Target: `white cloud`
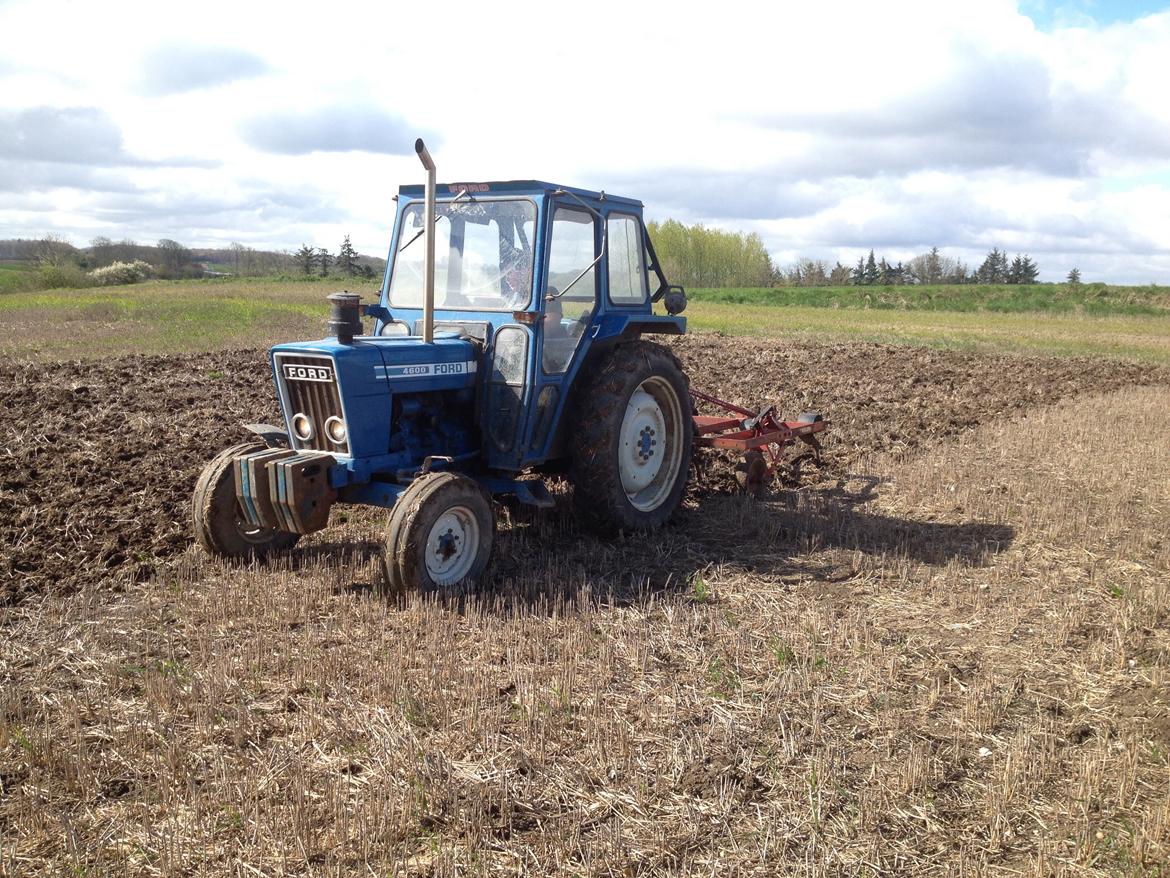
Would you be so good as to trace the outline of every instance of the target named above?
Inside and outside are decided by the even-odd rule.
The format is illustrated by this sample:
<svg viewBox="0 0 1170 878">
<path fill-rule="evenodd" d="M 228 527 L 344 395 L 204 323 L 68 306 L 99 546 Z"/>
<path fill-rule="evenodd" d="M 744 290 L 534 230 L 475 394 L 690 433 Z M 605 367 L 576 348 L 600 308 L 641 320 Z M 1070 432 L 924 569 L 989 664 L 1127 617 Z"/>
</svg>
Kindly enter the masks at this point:
<svg viewBox="0 0 1170 878">
<path fill-rule="evenodd" d="M 1076 27 L 1039 28 L 1009 0 L 809 4 L 593 3 L 568 7 L 539 3 L 358 4 L 323 13 L 319 4 L 199 3 L 186 8 L 145 2 L 82 4 L 40 0 L 0 4 L 0 32 L 16 36 L 0 45 L 0 115 L 86 108 L 110 128 L 99 137 L 21 146 L 0 161 L 0 217 L 0 237 L 54 231 L 83 239 L 96 233 L 152 240 L 165 234 L 193 245 L 237 239 L 270 246 L 333 245 L 348 233 L 363 252 L 384 252 L 396 186 L 422 178 L 408 142 L 426 133 L 443 176 L 452 179 L 542 178 L 640 196 L 651 214 L 761 231 L 774 254 L 854 259 L 871 246 L 897 260 L 933 245 L 973 261 L 990 245 L 1032 253 L 1050 280 L 1079 264 L 1087 279 L 1170 282 L 1170 105 L 1161 94 L 1170 76 L 1170 13 L 1099 26 L 1080 15 Z"/>
<path fill-rule="evenodd" d="M 314 152 L 349 152 L 360 151 L 393 155 L 414 155 L 413 144 L 419 133 L 398 116 L 359 103 L 310 108 L 298 108 L 265 112 L 249 117 L 240 124 L 240 134 L 247 143 L 258 150 L 288 155 L 301 155 Z M 428 139 L 438 145 L 438 139 L 431 135 Z"/>
<path fill-rule="evenodd" d="M 101 166 L 129 164 L 134 160 L 123 151 L 120 130 L 104 111 L 90 107 L 35 107 L 14 112 L 0 109 L 0 159 L 19 160 L 30 162 L 55 162 Z"/>
<path fill-rule="evenodd" d="M 142 93 L 159 96 L 218 86 L 261 75 L 269 70 L 264 60 L 251 52 L 242 49 L 227 47 L 180 45 L 160 45 L 149 50 L 143 60 L 139 86 Z"/>
</svg>

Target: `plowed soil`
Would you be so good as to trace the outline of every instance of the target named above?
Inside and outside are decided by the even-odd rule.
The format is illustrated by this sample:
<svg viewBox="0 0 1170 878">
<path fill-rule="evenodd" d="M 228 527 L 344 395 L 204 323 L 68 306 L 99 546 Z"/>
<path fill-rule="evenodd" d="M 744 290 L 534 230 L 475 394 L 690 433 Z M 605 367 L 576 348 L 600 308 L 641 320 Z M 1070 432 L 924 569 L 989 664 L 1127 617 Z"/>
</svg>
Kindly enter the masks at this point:
<svg viewBox="0 0 1170 878">
<path fill-rule="evenodd" d="M 264 351 L 251 350 L 168 357 L 127 357 L 103 363 L 5 364 L 0 367 L 0 537 L 0 603 L 45 590 L 70 591 L 89 581 L 121 588 L 149 577 L 191 544 L 188 503 L 192 486 L 205 462 L 221 449 L 247 436 L 240 423 L 279 420 Z M 1170 382 L 1170 371 L 1155 366 L 1080 358 L 1050 359 L 983 355 L 867 344 L 821 346 L 705 335 L 673 342 L 695 387 L 740 404 L 776 403 L 786 415 L 815 408 L 833 423 L 826 456 L 828 473 L 844 472 L 861 457 L 875 451 L 911 451 L 979 424 L 1072 396 L 1129 386 Z M 703 490 L 731 490 L 730 478 L 706 480 Z M 686 515 L 678 527 L 702 528 L 701 518 Z"/>
</svg>

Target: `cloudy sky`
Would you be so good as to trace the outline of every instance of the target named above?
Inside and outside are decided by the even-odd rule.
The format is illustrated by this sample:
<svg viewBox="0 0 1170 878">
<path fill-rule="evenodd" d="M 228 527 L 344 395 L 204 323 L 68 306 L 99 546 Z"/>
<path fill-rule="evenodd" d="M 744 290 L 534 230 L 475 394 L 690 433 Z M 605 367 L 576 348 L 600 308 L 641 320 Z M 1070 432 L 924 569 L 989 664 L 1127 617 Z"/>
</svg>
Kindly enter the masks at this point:
<svg viewBox="0 0 1170 878">
<path fill-rule="evenodd" d="M 1170 283 L 1170 3 L 1088 0 L 699 3 L 497 3 L 421 0 L 417 3 L 75 2 L 0 0 L 0 238 L 56 234 L 83 245 L 97 235 L 151 242 L 166 236 L 196 247 L 240 242 L 259 248 L 336 247 L 347 233 L 361 252 L 384 254 L 397 186 L 423 177 L 410 146 L 424 135 L 445 180 L 539 178 L 642 198 L 649 216 L 758 232 L 782 265 L 804 256 L 852 263 L 871 247 L 895 261 L 935 246 L 975 264 L 993 246 L 1033 255 L 1045 280 L 1060 280 L 1075 264 L 1087 280 Z"/>
</svg>

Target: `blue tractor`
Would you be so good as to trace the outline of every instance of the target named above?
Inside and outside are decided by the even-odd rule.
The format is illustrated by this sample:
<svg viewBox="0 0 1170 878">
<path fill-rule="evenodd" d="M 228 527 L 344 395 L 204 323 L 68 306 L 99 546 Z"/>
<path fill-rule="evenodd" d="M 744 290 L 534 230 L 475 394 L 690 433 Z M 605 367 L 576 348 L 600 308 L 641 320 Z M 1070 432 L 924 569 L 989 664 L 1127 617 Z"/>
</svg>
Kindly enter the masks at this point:
<svg viewBox="0 0 1170 878">
<path fill-rule="evenodd" d="M 333 504 L 372 504 L 390 509 L 386 547 L 387 569 L 393 586 L 458 591 L 483 580 L 496 530 L 491 498 L 506 494 L 539 508 L 553 505 L 543 475 L 567 475 L 580 521 L 600 531 L 645 530 L 661 526 L 679 506 L 687 478 L 695 434 L 688 380 L 674 354 L 643 336 L 685 333 L 685 293 L 668 283 L 645 228 L 640 201 L 532 180 L 436 186 L 434 164 L 420 139 L 415 148 L 427 172 L 427 185 L 401 187 L 386 271 L 378 303 L 362 306 L 356 293 L 332 294 L 331 338 L 276 345 L 269 353 L 285 426 L 248 425 L 259 440 L 227 449 L 204 468 L 193 495 L 193 520 L 198 541 L 212 554 L 228 557 L 263 557 L 326 525 Z M 363 335 L 362 315 L 373 319 L 373 334 Z"/>
</svg>

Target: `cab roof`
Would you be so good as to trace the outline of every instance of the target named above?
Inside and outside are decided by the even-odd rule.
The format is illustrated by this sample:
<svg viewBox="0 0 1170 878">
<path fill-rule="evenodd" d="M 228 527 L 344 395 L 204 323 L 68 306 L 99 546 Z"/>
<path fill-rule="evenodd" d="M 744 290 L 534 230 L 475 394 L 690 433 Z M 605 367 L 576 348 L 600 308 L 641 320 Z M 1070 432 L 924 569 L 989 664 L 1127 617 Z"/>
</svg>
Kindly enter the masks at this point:
<svg viewBox="0 0 1170 878">
<path fill-rule="evenodd" d="M 466 189 L 469 195 L 515 194 L 536 196 L 552 194 L 558 191 L 570 192 L 583 199 L 643 207 L 642 201 L 606 193 L 534 180 L 513 180 L 509 181 L 442 183 L 436 184 L 436 197 L 440 199 L 453 197 Z M 422 184 L 401 185 L 398 194 L 409 197 L 423 197 L 425 188 Z"/>
</svg>

